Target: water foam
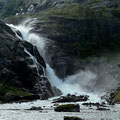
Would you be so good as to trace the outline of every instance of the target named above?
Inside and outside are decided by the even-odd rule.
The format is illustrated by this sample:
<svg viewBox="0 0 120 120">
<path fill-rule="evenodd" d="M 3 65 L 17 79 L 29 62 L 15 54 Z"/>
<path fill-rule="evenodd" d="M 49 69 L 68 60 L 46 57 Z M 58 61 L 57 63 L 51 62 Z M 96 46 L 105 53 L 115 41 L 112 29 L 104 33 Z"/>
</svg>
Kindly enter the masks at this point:
<svg viewBox="0 0 120 120">
<path fill-rule="evenodd" d="M 69 76 L 68 75 L 65 79 L 64 77 L 64 80 L 58 78 L 55 73 L 53 69 L 47 64 L 47 66 L 46 70 L 47 76 L 53 86 L 55 86 L 61 90 L 64 96 L 65 95 L 69 93 L 71 94 L 84 95 L 88 95 L 90 96 L 89 100 L 93 102 L 100 101 L 100 96 L 99 98 L 98 94 L 93 93 L 89 93 L 89 92 L 84 90 L 82 86 L 88 84 L 92 79 L 96 77 L 97 76 L 89 71 L 83 72 L 84 71 L 80 72 L 77 72 L 79 73 Z"/>
</svg>

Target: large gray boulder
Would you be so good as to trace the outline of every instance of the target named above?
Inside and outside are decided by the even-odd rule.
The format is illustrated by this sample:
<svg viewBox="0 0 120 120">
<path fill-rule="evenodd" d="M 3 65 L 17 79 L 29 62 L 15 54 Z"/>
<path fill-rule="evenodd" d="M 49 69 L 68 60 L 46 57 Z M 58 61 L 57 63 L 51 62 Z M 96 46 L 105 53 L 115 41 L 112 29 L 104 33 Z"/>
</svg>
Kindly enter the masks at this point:
<svg viewBox="0 0 120 120">
<path fill-rule="evenodd" d="M 57 112 L 80 112 L 80 108 L 79 104 L 64 104 L 66 105 L 61 105 L 57 106 L 54 110 Z"/>
</svg>

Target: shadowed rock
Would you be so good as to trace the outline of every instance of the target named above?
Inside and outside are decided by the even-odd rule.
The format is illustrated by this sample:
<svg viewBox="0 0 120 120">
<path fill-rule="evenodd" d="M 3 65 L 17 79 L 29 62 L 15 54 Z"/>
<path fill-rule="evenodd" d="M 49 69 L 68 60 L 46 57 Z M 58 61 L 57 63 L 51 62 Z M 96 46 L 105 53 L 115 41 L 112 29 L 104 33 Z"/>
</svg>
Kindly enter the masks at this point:
<svg viewBox="0 0 120 120">
<path fill-rule="evenodd" d="M 84 120 L 82 118 L 76 117 L 70 117 L 66 116 L 65 115 L 64 120 Z"/>
<path fill-rule="evenodd" d="M 57 106 L 54 110 L 57 112 L 80 112 L 80 108 L 79 104 L 68 104 L 64 105 L 61 105 Z"/>
<path fill-rule="evenodd" d="M 109 110 L 111 109 L 101 108 L 102 107 L 96 109 L 96 110 L 107 111 L 105 110 Z"/>
<path fill-rule="evenodd" d="M 40 107 L 36 107 L 34 106 L 29 109 L 30 110 L 44 110 Z"/>
<path fill-rule="evenodd" d="M 19 39 L 16 34 L 17 34 L 20 32 L 18 30 L 17 33 L 11 29 L 11 28 L 1 21 L 0 22 L 0 68 L 0 81 L 1 85 L 0 90 L 0 100 L 4 101 L 5 102 L 9 102 L 22 100 L 26 100 L 31 99 L 29 100 L 40 99 L 47 99 L 54 96 L 54 93 L 52 89 L 51 85 L 46 77 L 44 77 L 44 73 L 46 66 L 46 65 L 43 59 L 39 53 L 36 47 L 32 45 L 32 44 L 25 41 Z M 31 96 L 30 98 L 29 94 L 26 98 L 26 91 L 28 93 L 32 93 L 34 97 Z M 7 95 L 8 97 L 9 98 L 4 97 Z M 9 97 L 7 94 L 9 93 Z M 22 94 L 24 93 L 25 91 L 25 94 Z M 34 95 L 35 93 L 35 97 Z"/>
<path fill-rule="evenodd" d="M 83 101 L 87 101 L 89 97 L 90 96 L 85 95 L 75 96 L 77 95 L 72 95 L 68 94 L 67 96 L 62 96 L 58 98 L 53 100 L 53 103 L 62 102 L 74 102 Z"/>
</svg>

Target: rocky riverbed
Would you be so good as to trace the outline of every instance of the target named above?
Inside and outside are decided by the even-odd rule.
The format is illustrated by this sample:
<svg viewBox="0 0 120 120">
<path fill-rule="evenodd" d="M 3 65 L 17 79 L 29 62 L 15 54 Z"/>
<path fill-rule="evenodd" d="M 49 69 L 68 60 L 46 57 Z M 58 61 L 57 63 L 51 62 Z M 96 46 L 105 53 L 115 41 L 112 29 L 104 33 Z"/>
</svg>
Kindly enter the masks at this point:
<svg viewBox="0 0 120 120">
<path fill-rule="evenodd" d="M 79 117 L 85 120 L 120 120 L 120 105 L 118 104 L 117 104 L 113 106 L 107 106 L 106 108 L 111 110 L 95 110 L 97 109 L 96 106 L 87 107 L 83 105 L 82 106 L 82 102 L 73 103 L 73 102 L 70 104 L 79 104 L 80 106 L 80 112 L 55 112 L 54 109 L 54 103 L 52 103 L 52 100 L 37 100 L 37 101 L 22 103 L 3 104 L 0 105 L 0 120 L 33 120 L 63 120 L 64 118 L 64 116 L 74 116 Z M 40 107 L 44 110 L 29 110 L 29 109 L 34 106 L 36 107 Z M 62 103 L 58 103 L 60 105 L 64 103 Z M 65 104 L 69 104 L 67 103 L 65 103 Z"/>
</svg>

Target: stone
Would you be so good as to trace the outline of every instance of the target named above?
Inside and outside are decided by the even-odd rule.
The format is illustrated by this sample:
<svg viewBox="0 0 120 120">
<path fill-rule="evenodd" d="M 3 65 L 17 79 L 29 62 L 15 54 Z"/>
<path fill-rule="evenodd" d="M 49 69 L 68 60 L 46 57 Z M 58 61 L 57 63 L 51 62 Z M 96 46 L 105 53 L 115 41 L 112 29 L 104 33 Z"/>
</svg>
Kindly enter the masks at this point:
<svg viewBox="0 0 120 120">
<path fill-rule="evenodd" d="M 105 110 L 109 110 L 111 109 L 107 109 L 105 108 L 100 107 L 95 110 L 107 111 Z"/>
<path fill-rule="evenodd" d="M 72 116 L 74 117 L 64 116 L 64 120 L 84 120 L 82 118 L 76 117 Z"/>
<path fill-rule="evenodd" d="M 26 93 L 29 94 L 24 96 L 20 95 L 15 95 L 8 93 L 6 93 L 4 97 L 3 102 L 6 103 L 19 102 L 19 103 L 23 102 L 27 102 L 36 100 L 40 99 L 40 96 L 38 95 L 32 94 L 28 93 L 30 94 Z"/>
<path fill-rule="evenodd" d="M 34 106 L 29 109 L 30 110 L 44 110 L 40 107 L 36 107 Z"/>
<path fill-rule="evenodd" d="M 66 96 L 62 96 L 58 98 L 53 100 L 53 103 L 57 103 L 58 101 L 58 103 L 65 102 L 75 102 L 82 101 L 80 102 L 84 101 L 87 101 L 89 97 L 90 96 L 84 95 L 82 95 L 78 96 L 69 94 Z"/>
<path fill-rule="evenodd" d="M 98 102 L 94 103 L 88 102 L 90 103 L 83 103 L 82 105 L 88 106 L 89 107 L 94 106 L 99 107 L 103 106 L 101 107 L 107 107 L 105 106 L 106 104 L 105 103 L 101 103 L 101 104 Z"/>
<path fill-rule="evenodd" d="M 80 112 L 80 108 L 79 104 L 64 104 L 66 105 L 61 105 L 57 106 L 54 110 L 57 112 Z"/>
</svg>

